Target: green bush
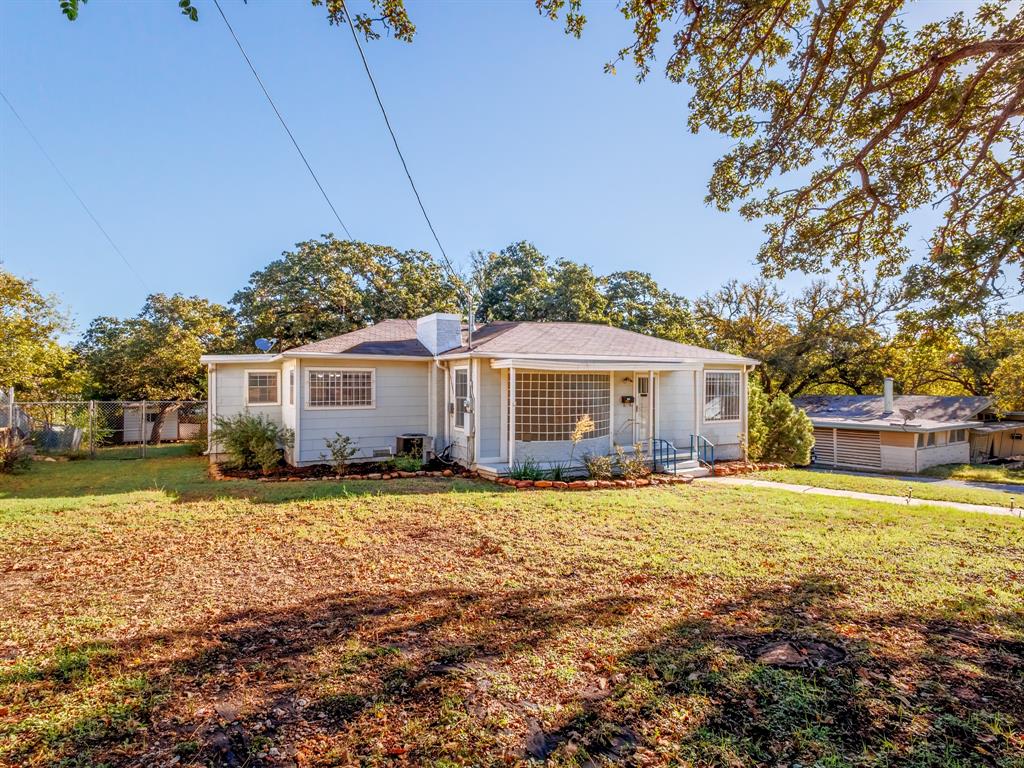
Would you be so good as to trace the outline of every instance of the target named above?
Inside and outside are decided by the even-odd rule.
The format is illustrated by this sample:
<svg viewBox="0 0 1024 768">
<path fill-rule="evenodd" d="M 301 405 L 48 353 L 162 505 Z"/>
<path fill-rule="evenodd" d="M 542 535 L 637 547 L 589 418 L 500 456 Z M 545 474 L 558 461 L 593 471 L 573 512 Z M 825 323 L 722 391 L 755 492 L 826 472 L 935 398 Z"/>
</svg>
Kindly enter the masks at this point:
<svg viewBox="0 0 1024 768">
<path fill-rule="evenodd" d="M 359 449 L 354 443 L 353 439 L 345 435 L 336 432 L 335 437 L 324 440 L 330 455 L 330 460 L 339 475 L 345 475 L 348 464 L 351 458 L 355 456 Z M 322 453 L 321 458 L 327 458 Z"/>
<path fill-rule="evenodd" d="M 24 440 L 10 435 L 6 429 L 0 435 L 0 474 L 17 473 L 29 469 L 31 465 L 31 458 L 28 447 Z"/>
<path fill-rule="evenodd" d="M 394 457 L 391 462 L 396 470 L 408 472 L 414 472 L 422 469 L 422 460 L 418 456 L 407 454 L 401 454 Z"/>
<path fill-rule="evenodd" d="M 571 462 L 554 462 L 546 473 L 546 479 L 554 481 L 566 481 L 572 476 Z"/>
<path fill-rule="evenodd" d="M 607 480 L 612 478 L 614 465 L 612 457 L 607 455 L 595 454 L 588 453 L 583 456 L 583 462 L 590 479 L 601 480 Z"/>
<path fill-rule="evenodd" d="M 792 404 L 788 396 L 781 392 L 769 398 L 755 379 L 751 379 L 749 385 L 747 451 L 749 459 L 753 461 L 778 462 L 790 465 L 802 466 L 809 463 L 811 450 L 814 443 L 812 423 L 804 412 Z"/>
<path fill-rule="evenodd" d="M 247 412 L 232 416 L 215 418 L 212 438 L 231 459 L 230 465 L 241 469 L 260 470 L 266 474 L 280 463 L 283 449 L 291 447 L 294 437 L 291 430 L 277 425 L 264 415 L 255 416 Z"/>
</svg>

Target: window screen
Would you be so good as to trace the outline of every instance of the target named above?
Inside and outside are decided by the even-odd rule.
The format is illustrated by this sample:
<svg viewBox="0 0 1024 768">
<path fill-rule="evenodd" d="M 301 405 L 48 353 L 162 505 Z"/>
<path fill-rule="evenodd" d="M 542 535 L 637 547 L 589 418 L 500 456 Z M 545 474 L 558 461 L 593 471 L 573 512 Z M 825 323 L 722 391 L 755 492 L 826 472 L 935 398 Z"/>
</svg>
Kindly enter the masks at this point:
<svg viewBox="0 0 1024 768">
<path fill-rule="evenodd" d="M 966 441 L 966 430 L 962 429 L 950 431 L 950 437 L 949 442 L 953 443 L 957 443 Z"/>
<path fill-rule="evenodd" d="M 273 404 L 277 403 L 278 383 L 278 372 L 249 372 L 247 376 L 247 404 Z"/>
<path fill-rule="evenodd" d="M 455 390 L 454 394 L 455 408 L 455 427 L 464 428 L 466 414 L 465 410 L 468 397 L 468 369 L 456 369 L 454 372 L 454 386 Z"/>
<path fill-rule="evenodd" d="M 309 375 L 309 407 L 336 407 L 341 408 L 372 407 L 374 403 L 373 396 L 373 372 L 368 370 L 339 370 L 335 371 L 311 371 Z"/>
<path fill-rule="evenodd" d="M 519 373 L 516 378 L 515 409 L 516 440 L 525 441 L 569 441 L 578 420 L 584 416 L 590 416 L 596 427 L 585 435 L 585 439 L 609 435 L 610 383 L 608 374 L 548 373 Z"/>
<path fill-rule="evenodd" d="M 725 421 L 738 420 L 740 416 L 740 372 L 706 372 L 705 377 L 705 388 L 704 421 Z"/>
</svg>

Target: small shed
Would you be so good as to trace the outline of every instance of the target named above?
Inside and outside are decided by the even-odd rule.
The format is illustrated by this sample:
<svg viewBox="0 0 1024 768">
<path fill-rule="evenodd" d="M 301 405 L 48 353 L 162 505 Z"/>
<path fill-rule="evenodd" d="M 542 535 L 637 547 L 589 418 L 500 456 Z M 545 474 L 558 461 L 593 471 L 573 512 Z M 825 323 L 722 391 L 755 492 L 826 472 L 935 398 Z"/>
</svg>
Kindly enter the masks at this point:
<svg viewBox="0 0 1024 768">
<path fill-rule="evenodd" d="M 192 424 L 179 424 L 178 408 L 171 408 L 165 413 L 160 435 L 160 441 L 175 441 L 193 439 L 198 436 L 198 425 Z M 142 421 L 143 417 L 143 403 L 125 403 L 123 413 L 123 443 L 138 443 L 143 441 Z M 154 404 L 147 404 L 145 411 L 145 438 L 147 442 L 151 441 L 153 425 L 157 420 L 160 405 Z M 181 427 L 190 428 L 194 427 L 194 434 L 190 437 L 182 436 Z"/>
</svg>

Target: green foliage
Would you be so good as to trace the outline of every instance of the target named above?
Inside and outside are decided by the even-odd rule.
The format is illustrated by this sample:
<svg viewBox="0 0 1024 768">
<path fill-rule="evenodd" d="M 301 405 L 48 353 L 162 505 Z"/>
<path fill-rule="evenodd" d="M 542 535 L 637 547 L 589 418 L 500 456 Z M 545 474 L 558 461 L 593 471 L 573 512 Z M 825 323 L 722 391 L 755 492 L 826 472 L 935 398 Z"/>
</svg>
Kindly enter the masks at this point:
<svg viewBox="0 0 1024 768">
<path fill-rule="evenodd" d="M 336 432 L 335 437 L 326 439 L 325 443 L 329 452 L 331 463 L 339 474 L 345 474 L 350 459 L 356 455 L 359 450 L 354 441 L 351 437 Z"/>
<path fill-rule="evenodd" d="M 329 234 L 317 239 L 298 243 L 294 249 L 250 276 L 248 285 L 236 293 L 231 301 L 242 324 L 242 340 L 247 350 L 258 337 L 275 338 L 284 349 L 358 329 L 387 318 L 414 318 L 438 311 L 452 311 L 458 308 L 457 294 L 449 276 L 429 254 L 419 251 L 398 251 L 392 247 L 340 240 Z"/>
<path fill-rule="evenodd" d="M 13 386 L 23 399 L 48 399 L 70 394 L 78 395 L 84 380 L 75 370 L 74 354 L 59 342 L 59 335 L 71 329 L 68 320 L 61 312 L 56 299 L 37 292 L 32 281 L 23 280 L 0 268 L 0 338 L 2 345 L 0 356 L 0 388 L 4 389 Z"/>
<path fill-rule="evenodd" d="M 290 448 L 295 438 L 291 430 L 277 425 L 264 415 L 254 415 L 247 413 L 240 413 L 233 416 L 215 418 L 212 440 L 231 458 L 231 465 L 240 469 L 261 469 L 266 475 L 281 462 L 282 449 Z"/>
<path fill-rule="evenodd" d="M 541 320 L 608 324 L 677 341 L 692 342 L 699 338 L 687 300 L 661 288 L 649 274 L 636 271 L 616 272 L 600 278 L 587 266 L 563 259 L 552 262 L 531 243 L 522 241 L 510 245 L 496 253 L 478 253 L 474 255 L 473 282 L 479 297 L 475 315 L 482 321 Z"/>
<path fill-rule="evenodd" d="M 807 465 L 810 461 L 810 453 L 814 443 L 812 422 L 802 410 L 795 407 L 787 396 L 780 392 L 769 398 L 755 379 L 748 384 L 748 433 L 746 437 L 748 458 L 754 461 L 779 462 L 791 465 Z"/>
<path fill-rule="evenodd" d="M 613 477 L 614 462 L 611 456 L 599 454 L 588 453 L 583 456 L 583 462 L 590 479 L 607 480 Z"/>
<path fill-rule="evenodd" d="M 509 477 L 515 480 L 540 480 L 545 478 L 545 472 L 534 459 L 528 457 L 521 460 L 517 460 L 512 463 L 509 473 Z"/>
<path fill-rule="evenodd" d="M 649 461 L 646 456 L 643 444 L 638 443 L 633 446 L 633 453 L 627 453 L 622 446 L 616 446 L 616 456 L 615 463 L 619 474 L 625 479 L 637 479 L 650 474 L 651 470 Z"/>
<path fill-rule="evenodd" d="M 98 399 L 159 400 L 177 400 L 200 399 L 205 396 L 206 376 L 198 360 L 203 353 L 229 350 L 234 345 L 236 324 L 233 316 L 225 307 L 196 296 L 153 294 L 148 297 L 139 315 L 122 320 L 114 317 L 97 317 L 89 326 L 77 350 L 88 369 L 93 385 L 92 395 Z"/>
<path fill-rule="evenodd" d="M 565 462 L 553 462 L 545 474 L 546 479 L 554 481 L 567 481 L 572 475 L 572 461 Z"/>
<path fill-rule="evenodd" d="M 394 457 L 392 461 L 394 467 L 400 471 L 410 472 L 414 472 L 422 469 L 422 461 L 420 457 L 407 454 L 401 454 Z"/>
</svg>

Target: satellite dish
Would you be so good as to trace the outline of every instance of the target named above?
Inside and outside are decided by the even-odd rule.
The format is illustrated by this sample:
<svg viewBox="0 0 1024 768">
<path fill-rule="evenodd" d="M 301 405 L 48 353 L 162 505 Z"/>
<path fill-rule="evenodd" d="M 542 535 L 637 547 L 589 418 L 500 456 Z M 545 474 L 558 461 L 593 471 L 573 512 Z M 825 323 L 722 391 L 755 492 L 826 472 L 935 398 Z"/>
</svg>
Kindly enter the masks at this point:
<svg viewBox="0 0 1024 768">
<path fill-rule="evenodd" d="M 257 349 L 264 353 L 269 351 L 273 347 L 277 340 L 272 340 L 264 338 L 259 338 L 255 340 L 255 345 Z"/>
<path fill-rule="evenodd" d="M 917 409 L 908 409 L 900 408 L 899 410 L 901 415 L 903 418 L 905 423 L 911 421 L 916 417 L 917 413 Z"/>
</svg>

